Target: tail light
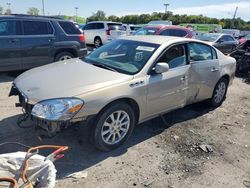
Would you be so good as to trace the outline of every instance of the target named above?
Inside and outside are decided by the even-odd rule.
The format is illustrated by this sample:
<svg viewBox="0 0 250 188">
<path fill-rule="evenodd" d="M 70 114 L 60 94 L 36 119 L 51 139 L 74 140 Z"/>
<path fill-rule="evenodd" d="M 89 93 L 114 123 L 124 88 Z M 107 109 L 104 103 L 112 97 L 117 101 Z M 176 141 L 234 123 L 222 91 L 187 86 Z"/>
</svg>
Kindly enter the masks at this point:
<svg viewBox="0 0 250 188">
<path fill-rule="evenodd" d="M 106 30 L 106 34 L 108 35 L 112 35 L 110 33 L 110 30 Z"/>
<path fill-rule="evenodd" d="M 85 36 L 83 32 L 80 36 L 79 34 L 79 38 L 81 42 L 85 42 Z"/>
</svg>

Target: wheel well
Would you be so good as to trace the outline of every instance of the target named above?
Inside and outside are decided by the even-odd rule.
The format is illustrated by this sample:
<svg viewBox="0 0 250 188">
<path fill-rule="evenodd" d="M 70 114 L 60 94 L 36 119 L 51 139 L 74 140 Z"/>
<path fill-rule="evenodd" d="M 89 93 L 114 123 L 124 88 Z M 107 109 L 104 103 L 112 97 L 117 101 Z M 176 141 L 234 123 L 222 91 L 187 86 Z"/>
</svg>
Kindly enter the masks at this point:
<svg viewBox="0 0 250 188">
<path fill-rule="evenodd" d="M 224 78 L 228 81 L 228 84 L 230 80 L 230 76 L 229 75 L 225 75 L 221 77 L 221 79 Z"/>
<path fill-rule="evenodd" d="M 99 38 L 102 42 L 101 37 L 97 36 L 96 36 L 94 39 L 95 42 L 96 38 Z"/>
<path fill-rule="evenodd" d="M 65 49 L 60 49 L 56 51 L 55 56 L 55 57 L 60 53 L 65 52 L 69 52 L 70 53 L 75 57 L 77 57 L 78 56 L 76 50 L 68 48 L 63 48 Z"/>
<path fill-rule="evenodd" d="M 138 123 L 140 114 L 140 111 L 139 106 L 136 101 L 130 98 L 120 98 L 122 99 L 118 99 L 107 104 L 99 113 L 99 114 L 109 107 L 110 106 L 114 104 L 114 103 L 118 103 L 123 102 L 127 104 L 131 107 L 135 114 L 136 122 L 137 123 Z"/>
</svg>

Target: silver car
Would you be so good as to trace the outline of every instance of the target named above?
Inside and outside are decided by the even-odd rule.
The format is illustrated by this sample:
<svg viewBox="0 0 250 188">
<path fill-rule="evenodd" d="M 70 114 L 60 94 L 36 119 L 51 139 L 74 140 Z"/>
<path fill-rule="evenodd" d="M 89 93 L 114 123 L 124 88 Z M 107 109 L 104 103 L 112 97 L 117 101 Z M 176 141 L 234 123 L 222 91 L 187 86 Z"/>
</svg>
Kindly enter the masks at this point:
<svg viewBox="0 0 250 188">
<path fill-rule="evenodd" d="M 105 45 L 91 53 L 84 60 L 73 59 L 44 66 L 25 72 L 14 81 L 10 95 L 19 95 L 20 103 L 16 106 L 21 106 L 37 125 L 45 129 L 50 133 L 54 133 L 77 122 L 86 121 L 92 125 L 91 137 L 95 146 L 101 150 L 107 151 L 118 147 L 128 139 L 136 125 L 175 109 L 194 103 L 208 99 L 211 105 L 216 107 L 221 105 L 226 95 L 228 86 L 232 83 L 235 74 L 236 62 L 233 58 L 226 56 L 215 48 L 203 42 L 192 39 L 158 36 L 128 36 Z"/>
</svg>

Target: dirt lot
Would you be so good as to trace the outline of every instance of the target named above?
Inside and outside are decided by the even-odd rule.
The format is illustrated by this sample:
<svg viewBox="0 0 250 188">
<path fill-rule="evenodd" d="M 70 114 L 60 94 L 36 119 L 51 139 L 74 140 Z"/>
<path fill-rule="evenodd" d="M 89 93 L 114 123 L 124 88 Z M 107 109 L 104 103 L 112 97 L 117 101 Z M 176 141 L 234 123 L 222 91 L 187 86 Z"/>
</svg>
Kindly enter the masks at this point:
<svg viewBox="0 0 250 188">
<path fill-rule="evenodd" d="M 30 145 L 52 144 L 69 145 L 70 149 L 65 158 L 55 163 L 58 171 L 57 187 L 79 188 L 86 187 L 157 187 L 171 188 L 188 187 L 203 187 L 250 188 L 250 86 L 239 79 L 235 80 L 233 85 L 229 90 L 227 99 L 221 107 L 216 109 L 209 109 L 204 103 L 192 105 L 165 115 L 166 122 L 164 124 L 161 118 L 157 118 L 137 127 L 134 134 L 127 144 L 115 151 L 107 153 L 103 153 L 96 150 L 87 142 L 87 128 L 80 125 L 65 131 L 52 139 L 39 139 L 34 128 L 26 129 L 20 129 L 16 124 L 18 116 L 22 111 L 13 107 L 18 98 L 14 97 L 8 98 L 8 94 L 11 84 L 14 78 L 3 73 L 0 73 L 0 142 L 15 141 Z M 66 178 L 67 174 L 84 171 L 86 178 Z M 0 153 L 15 151 L 22 148 L 12 147 L 1 147 Z M 206 145 L 209 151 L 205 152 L 201 148 Z"/>
</svg>

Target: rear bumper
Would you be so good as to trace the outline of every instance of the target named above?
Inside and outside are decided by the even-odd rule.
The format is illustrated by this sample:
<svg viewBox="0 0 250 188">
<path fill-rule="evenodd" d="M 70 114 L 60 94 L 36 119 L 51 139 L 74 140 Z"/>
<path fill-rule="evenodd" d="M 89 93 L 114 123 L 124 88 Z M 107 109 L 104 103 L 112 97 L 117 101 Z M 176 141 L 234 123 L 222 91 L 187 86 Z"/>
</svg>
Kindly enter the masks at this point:
<svg viewBox="0 0 250 188">
<path fill-rule="evenodd" d="M 82 48 L 80 49 L 79 49 L 78 53 L 78 57 L 81 58 L 85 57 L 86 56 L 88 52 L 87 48 Z"/>
</svg>

